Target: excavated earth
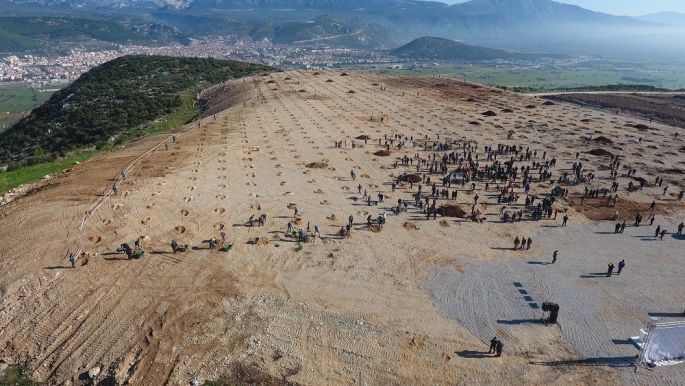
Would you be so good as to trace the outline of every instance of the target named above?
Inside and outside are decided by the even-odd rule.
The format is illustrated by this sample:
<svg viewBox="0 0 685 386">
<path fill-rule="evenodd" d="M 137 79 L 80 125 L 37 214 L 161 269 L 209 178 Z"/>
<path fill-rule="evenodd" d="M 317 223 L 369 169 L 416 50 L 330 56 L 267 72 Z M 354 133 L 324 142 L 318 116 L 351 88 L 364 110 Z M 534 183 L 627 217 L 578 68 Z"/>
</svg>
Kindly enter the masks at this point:
<svg viewBox="0 0 685 386">
<path fill-rule="evenodd" d="M 627 340 L 653 321 L 682 321 L 684 237 L 673 234 L 685 213 L 675 194 L 683 188 L 682 171 L 682 137 L 674 139 L 675 127 L 565 103 L 545 104 L 539 99 L 446 80 L 347 73 L 342 83 L 337 72 L 290 71 L 218 85 L 201 96 L 207 112 L 202 120 L 168 133 L 146 137 L 77 165 L 56 177 L 3 196 L 0 211 L 0 359 L 26 368 L 36 380 L 55 385 L 125 384 L 140 385 L 182 385 L 244 374 L 244 369 L 257 369 L 266 377 L 303 385 L 352 385 L 362 381 L 369 385 L 684 385 L 683 365 L 633 371 L 638 349 Z M 513 188 L 522 197 L 510 207 L 497 204 L 496 183 L 445 187 L 460 190 L 456 200 L 437 198 L 438 204 L 471 210 L 477 193 L 484 223 L 452 216 L 428 220 L 413 200 L 419 184 L 402 183 L 393 191 L 390 184 L 402 173 L 417 173 L 415 155 L 424 159 L 434 154 L 424 146 L 446 141 L 456 146 L 470 142 L 481 166 L 487 164 L 484 146 L 518 145 L 536 152 L 535 158 L 515 164 L 523 167 L 555 157 L 554 180 L 580 161 L 596 178 L 587 184 L 590 189 L 610 187 L 609 158 L 586 154 L 599 145 L 590 138 L 599 133 L 608 140 L 601 150 L 621 156 L 617 207 L 607 206 L 603 197 L 580 200 L 586 184 L 566 185 L 570 195 L 555 202 L 558 218 L 502 224 L 500 212 L 524 210 L 524 191 L 518 179 Z M 540 306 L 546 300 L 560 304 L 559 324 L 543 325 Z M 138 237 L 144 256 L 130 260 L 117 250 L 123 242 L 132 245 Z M 320 228 L 320 235 L 304 244 L 286 230 L 290 221 L 294 231 Z M 488 342 L 494 335 L 504 340 L 504 354 L 498 359 L 488 353 Z M 630 168 L 648 183 L 643 190 L 627 191 Z M 407 146 L 386 154 L 384 138 L 407 137 Z M 534 181 L 530 192 L 541 199 L 556 185 Z M 620 276 L 605 277 L 607 263 L 628 262 Z M 531 249 L 512 250 L 514 237 L 532 237 Z M 371 206 L 362 196 L 365 189 L 374 200 L 382 192 L 384 201 Z M 399 198 L 408 202 L 407 212 L 391 213 Z M 650 202 L 656 201 L 656 224 L 648 226 Z M 652 237 L 657 224 L 670 232 L 661 240 Z M 352 214 L 353 222 L 349 237 L 338 236 Z M 631 226 L 636 213 L 643 213 L 647 226 Z M 626 232 L 614 235 L 614 224 L 627 220 Z M 172 254 L 171 241 L 188 248 Z M 69 253 L 79 254 L 74 269 L 68 261 Z M 385 213 L 388 218 L 382 228 L 375 220 Z M 414 161 L 409 165 L 395 164 L 406 156 Z M 553 250 L 559 250 L 558 262 L 550 264 Z M 256 222 L 262 213 L 268 215 L 263 227 Z M 570 216 L 567 227 L 560 227 L 563 214 Z M 211 238 L 218 239 L 217 249 L 208 249 Z M 664 177 L 663 186 L 653 186 L 656 177 Z M 487 117 L 482 111 L 509 112 Z M 374 221 L 369 232 L 367 215 Z"/>
</svg>

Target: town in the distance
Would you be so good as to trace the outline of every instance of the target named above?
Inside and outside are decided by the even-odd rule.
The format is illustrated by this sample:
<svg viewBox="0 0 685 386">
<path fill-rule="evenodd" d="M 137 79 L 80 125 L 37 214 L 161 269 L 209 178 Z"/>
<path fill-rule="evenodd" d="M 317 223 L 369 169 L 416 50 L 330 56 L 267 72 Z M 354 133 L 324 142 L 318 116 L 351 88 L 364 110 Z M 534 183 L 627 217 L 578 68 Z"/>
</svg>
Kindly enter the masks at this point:
<svg viewBox="0 0 685 386">
<path fill-rule="evenodd" d="M 338 67 L 366 67 L 377 70 L 418 67 L 439 67 L 439 63 L 435 62 L 422 63 L 394 56 L 385 51 L 331 47 L 323 45 L 319 47 L 306 47 L 295 45 L 275 44 L 266 39 L 256 41 L 227 37 L 206 37 L 192 40 L 189 45 L 175 44 L 160 46 L 124 45 L 112 44 L 110 49 L 95 50 L 77 46 L 70 49 L 65 54 L 56 56 L 43 56 L 28 54 L 16 54 L 0 56 L 0 82 L 26 84 L 36 87 L 48 87 L 49 85 L 70 83 L 92 68 L 116 58 L 127 55 L 160 55 L 184 57 L 198 57 L 235 60 L 262 64 L 287 69 L 330 69 Z M 586 55 L 557 59 L 545 58 L 539 61 L 498 59 L 479 63 L 501 68 L 514 68 L 520 66 L 537 68 L 541 65 L 552 67 L 559 66 L 578 66 L 590 59 Z"/>
</svg>

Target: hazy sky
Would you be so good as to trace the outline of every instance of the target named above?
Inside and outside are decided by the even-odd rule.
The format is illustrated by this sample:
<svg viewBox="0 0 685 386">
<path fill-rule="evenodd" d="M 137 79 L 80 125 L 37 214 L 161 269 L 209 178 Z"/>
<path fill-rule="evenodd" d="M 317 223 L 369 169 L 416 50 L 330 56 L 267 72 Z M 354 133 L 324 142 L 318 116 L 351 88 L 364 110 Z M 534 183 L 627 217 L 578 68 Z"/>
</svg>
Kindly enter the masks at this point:
<svg viewBox="0 0 685 386">
<path fill-rule="evenodd" d="M 685 0 L 554 0 L 558 2 L 577 5 L 590 10 L 617 15 L 638 16 L 652 13 L 668 11 L 673 11 L 685 13 Z M 436 0 L 450 4 L 461 3 L 468 1 L 466 0 Z"/>
</svg>

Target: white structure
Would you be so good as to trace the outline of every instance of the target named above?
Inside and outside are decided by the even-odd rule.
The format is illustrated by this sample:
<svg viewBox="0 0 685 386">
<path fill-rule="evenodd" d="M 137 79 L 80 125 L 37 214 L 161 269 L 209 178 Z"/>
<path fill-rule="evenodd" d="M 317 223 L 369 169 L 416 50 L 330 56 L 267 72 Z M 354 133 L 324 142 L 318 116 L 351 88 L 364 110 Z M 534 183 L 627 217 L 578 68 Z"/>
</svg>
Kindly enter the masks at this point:
<svg viewBox="0 0 685 386">
<path fill-rule="evenodd" d="M 635 341 L 637 339 L 642 344 L 635 343 L 640 346 L 641 350 L 636 363 L 636 368 L 641 364 L 645 364 L 649 366 L 658 366 L 671 365 L 685 362 L 685 321 L 680 322 L 658 323 L 651 324 L 646 331 L 641 330 L 640 337 L 630 338 Z"/>
</svg>

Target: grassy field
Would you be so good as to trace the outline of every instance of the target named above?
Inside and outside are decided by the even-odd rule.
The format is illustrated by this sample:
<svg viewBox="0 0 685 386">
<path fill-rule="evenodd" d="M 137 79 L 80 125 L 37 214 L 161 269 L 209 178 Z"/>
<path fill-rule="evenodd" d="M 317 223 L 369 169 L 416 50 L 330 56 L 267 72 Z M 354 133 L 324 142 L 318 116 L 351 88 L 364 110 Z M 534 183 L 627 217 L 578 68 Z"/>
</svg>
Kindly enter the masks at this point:
<svg viewBox="0 0 685 386">
<path fill-rule="evenodd" d="M 35 165 L 8 172 L 0 173 L 0 194 L 17 187 L 22 184 L 35 182 L 41 180 L 44 176 L 59 173 L 73 166 L 78 162 L 83 162 L 91 158 L 98 151 L 92 150 L 77 153 L 58 161 Z"/>
<path fill-rule="evenodd" d="M 41 92 L 28 88 L 0 88 L 0 132 L 20 119 L 25 113 L 46 100 L 54 93 L 52 92 Z"/>
<path fill-rule="evenodd" d="M 540 90 L 548 90 L 567 87 L 597 86 L 615 84 L 633 85 L 637 84 L 672 89 L 685 89 L 685 68 L 667 65 L 652 65 L 639 68 L 618 67 L 619 63 L 595 62 L 583 62 L 572 68 L 545 68 L 521 67 L 515 68 L 493 67 L 470 65 L 448 64 L 418 68 L 407 67 L 400 69 L 379 69 L 374 71 L 389 74 L 423 76 L 432 76 L 463 80 L 487 85 L 513 87 L 528 87 Z"/>
</svg>

